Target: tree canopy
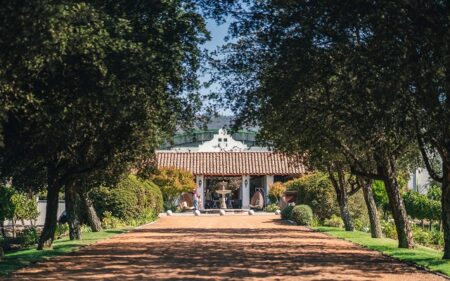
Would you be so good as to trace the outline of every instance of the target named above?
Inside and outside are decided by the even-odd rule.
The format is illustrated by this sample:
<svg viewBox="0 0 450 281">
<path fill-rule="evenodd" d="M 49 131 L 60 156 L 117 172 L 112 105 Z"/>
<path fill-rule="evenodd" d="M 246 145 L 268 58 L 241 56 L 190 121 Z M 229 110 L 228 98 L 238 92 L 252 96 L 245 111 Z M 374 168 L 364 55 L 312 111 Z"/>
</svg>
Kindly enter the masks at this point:
<svg viewBox="0 0 450 281">
<path fill-rule="evenodd" d="M 0 149 L 1 173 L 2 178 L 11 178 L 16 186 L 31 186 L 36 189 L 47 187 L 50 209 L 46 216 L 54 218 L 45 225 L 55 225 L 55 195 L 63 187 L 72 189 L 75 181 L 82 179 L 93 181 L 118 180 L 118 176 L 134 167 L 138 170 L 150 164 L 154 150 L 180 126 L 188 125 L 192 121 L 199 102 L 196 92 L 197 86 L 196 72 L 198 68 L 201 54 L 198 45 L 207 38 L 203 20 L 197 11 L 194 1 L 96 1 L 59 1 L 42 0 L 30 2 L 25 1 L 5 2 L 0 8 L 0 49 L 9 51 L 0 53 L 0 79 L 1 99 L 6 101 L 6 118 L 3 123 L 4 133 L 4 147 Z M 48 232 L 46 226 L 43 233 L 44 241 L 53 239 L 53 231 Z"/>
</svg>

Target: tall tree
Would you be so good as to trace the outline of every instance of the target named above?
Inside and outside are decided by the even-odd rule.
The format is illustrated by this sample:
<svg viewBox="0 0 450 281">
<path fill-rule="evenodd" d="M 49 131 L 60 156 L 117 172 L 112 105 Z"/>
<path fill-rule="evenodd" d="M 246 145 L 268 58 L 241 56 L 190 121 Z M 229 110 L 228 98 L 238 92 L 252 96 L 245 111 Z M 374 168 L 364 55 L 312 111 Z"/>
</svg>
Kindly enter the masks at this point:
<svg viewBox="0 0 450 281">
<path fill-rule="evenodd" d="M 398 234 L 399 247 L 410 248 L 414 245 L 405 209 L 400 194 L 400 187 L 397 181 L 397 166 L 403 153 L 411 144 L 413 136 L 411 119 L 402 118 L 407 114 L 410 104 L 395 98 L 397 93 L 405 93 L 409 82 L 397 74 L 401 65 L 389 68 L 380 67 L 380 61 L 387 59 L 379 48 L 382 36 L 374 22 L 378 12 L 371 1 L 361 2 L 331 3 L 327 1 L 262 1 L 255 3 L 251 1 L 225 1 L 214 5 L 213 14 L 230 14 L 236 18 L 230 29 L 237 41 L 225 47 L 224 58 L 218 67 L 221 75 L 228 74 L 228 80 L 223 84 L 226 90 L 226 97 L 232 101 L 232 107 L 240 113 L 240 119 L 246 122 L 255 122 L 262 127 L 262 137 L 274 142 L 276 148 L 286 149 L 311 154 L 311 144 L 317 142 L 318 155 L 327 155 L 330 145 L 323 149 L 322 138 L 327 138 L 349 161 L 353 173 L 371 179 L 380 179 L 384 181 L 389 197 Z M 387 49 L 396 47 L 388 44 Z"/>
<path fill-rule="evenodd" d="M 165 138 L 172 135 L 177 126 L 189 123 L 198 104 L 195 90 L 197 86 L 196 71 L 198 67 L 200 54 L 198 46 L 206 38 L 203 20 L 198 14 L 194 1 L 62 1 L 40 0 L 4 2 L 0 7 L 0 49 L 9 51 L 0 53 L 0 83 L 1 95 L 12 106 L 7 109 L 4 125 L 5 145 L 0 152 L 1 176 L 37 188 L 45 187 L 47 191 L 47 210 L 45 223 L 38 248 L 51 244 L 54 238 L 59 190 L 65 189 L 68 206 L 69 218 L 76 221 L 76 215 L 69 200 L 74 200 L 77 179 L 97 175 L 102 177 L 113 165 L 115 173 L 122 173 L 133 168 L 140 169 Z M 78 226 L 73 223 L 71 232 L 76 235 Z"/>
</svg>

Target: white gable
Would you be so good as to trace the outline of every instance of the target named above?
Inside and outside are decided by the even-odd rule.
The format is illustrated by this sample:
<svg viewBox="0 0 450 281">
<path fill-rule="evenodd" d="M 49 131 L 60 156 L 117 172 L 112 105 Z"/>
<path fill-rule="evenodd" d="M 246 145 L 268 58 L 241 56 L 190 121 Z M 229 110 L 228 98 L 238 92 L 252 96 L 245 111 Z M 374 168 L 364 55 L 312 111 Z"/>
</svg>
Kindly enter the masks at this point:
<svg viewBox="0 0 450 281">
<path fill-rule="evenodd" d="M 207 152 L 228 151 L 242 151 L 248 149 L 247 145 L 239 141 L 234 140 L 231 135 L 229 135 L 225 129 L 219 129 L 218 134 L 214 135 L 213 139 L 204 143 L 199 146 L 197 151 L 202 152 Z"/>
</svg>

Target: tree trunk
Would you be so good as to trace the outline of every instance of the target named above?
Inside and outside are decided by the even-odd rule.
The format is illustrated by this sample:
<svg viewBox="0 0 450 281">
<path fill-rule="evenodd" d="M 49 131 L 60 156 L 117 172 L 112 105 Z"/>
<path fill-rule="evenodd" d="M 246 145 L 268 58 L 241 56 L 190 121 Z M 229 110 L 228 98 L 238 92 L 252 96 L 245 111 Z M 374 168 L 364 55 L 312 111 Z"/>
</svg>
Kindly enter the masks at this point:
<svg viewBox="0 0 450 281">
<path fill-rule="evenodd" d="M 0 246 L 0 261 L 3 259 L 4 255 L 4 251 L 1 245 Z"/>
<path fill-rule="evenodd" d="M 358 179 L 359 184 L 362 185 L 361 187 L 363 190 L 364 199 L 367 207 L 369 219 L 370 221 L 371 237 L 374 238 L 380 238 L 382 237 L 382 233 L 378 215 L 377 210 L 376 204 L 374 199 L 372 189 L 371 187 L 372 181 L 365 183 L 363 179 Z"/>
<path fill-rule="evenodd" d="M 91 199 L 90 198 L 88 193 L 84 192 L 80 192 L 79 194 L 83 205 L 86 211 L 87 220 L 93 232 L 97 232 L 102 231 L 101 221 L 100 220 L 96 212 Z"/>
<path fill-rule="evenodd" d="M 4 220 L 1 220 L 0 223 L 1 233 L 3 237 L 6 237 L 4 222 Z"/>
<path fill-rule="evenodd" d="M 15 238 L 16 236 L 16 221 L 13 217 L 11 220 L 12 228 L 12 237 Z"/>
<path fill-rule="evenodd" d="M 354 228 L 353 221 L 350 214 L 348 204 L 348 198 L 347 193 L 346 191 L 342 191 L 337 194 L 338 202 L 340 210 L 340 213 L 344 223 L 345 230 L 348 231 L 354 231 Z"/>
<path fill-rule="evenodd" d="M 377 168 L 379 175 L 381 175 L 383 179 L 387 193 L 393 216 L 396 227 L 399 246 L 399 248 L 413 248 L 414 244 L 412 234 L 409 223 L 407 215 L 400 192 L 400 188 L 397 181 L 396 176 L 395 161 L 389 156 L 385 153 L 381 154 L 377 154 Z"/>
<path fill-rule="evenodd" d="M 65 200 L 66 212 L 68 221 L 69 229 L 69 234 L 70 240 L 81 240 L 81 226 L 77 208 L 76 188 L 74 182 L 70 181 L 65 186 Z"/>
<path fill-rule="evenodd" d="M 60 187 L 52 178 L 49 182 L 47 189 L 47 200 L 45 221 L 43 230 L 40 237 L 37 249 L 40 250 L 44 249 L 44 247 L 51 247 L 54 239 L 57 222 L 58 198 Z"/>
<path fill-rule="evenodd" d="M 334 176 L 333 170 L 329 169 L 329 177 L 332 184 L 336 192 L 341 217 L 344 223 L 345 231 L 354 231 L 354 227 L 352 218 L 349 211 L 348 200 L 348 196 L 345 183 L 345 176 L 343 172 L 338 167 L 337 176 L 337 180 Z"/>
<path fill-rule="evenodd" d="M 441 186 L 442 192 L 441 202 L 442 208 L 442 218 L 441 225 L 443 229 L 444 235 L 444 252 L 443 259 L 450 259 L 450 163 L 446 163 L 445 159 L 443 159 L 443 167 L 442 188 Z"/>
</svg>

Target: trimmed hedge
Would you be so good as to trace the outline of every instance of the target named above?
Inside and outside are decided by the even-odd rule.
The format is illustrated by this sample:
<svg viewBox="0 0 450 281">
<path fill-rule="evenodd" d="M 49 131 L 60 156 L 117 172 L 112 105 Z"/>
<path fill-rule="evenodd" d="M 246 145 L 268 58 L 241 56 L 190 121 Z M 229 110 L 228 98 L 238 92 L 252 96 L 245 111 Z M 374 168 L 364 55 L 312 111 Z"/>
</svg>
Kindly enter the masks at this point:
<svg viewBox="0 0 450 281">
<path fill-rule="evenodd" d="M 160 189 L 153 183 L 149 181 L 143 181 L 132 175 L 131 175 L 121 180 L 115 187 L 107 187 L 103 186 L 93 190 L 91 195 L 94 202 L 94 205 L 98 213 L 102 217 L 104 213 L 108 213 L 115 217 L 127 222 L 140 219 L 144 217 L 151 217 L 156 218 L 163 209 L 163 198 Z"/>
<path fill-rule="evenodd" d="M 291 219 L 299 225 L 304 225 L 309 226 L 312 224 L 313 218 L 313 213 L 311 208 L 307 205 L 298 205 L 293 208 L 291 215 Z"/>
</svg>

